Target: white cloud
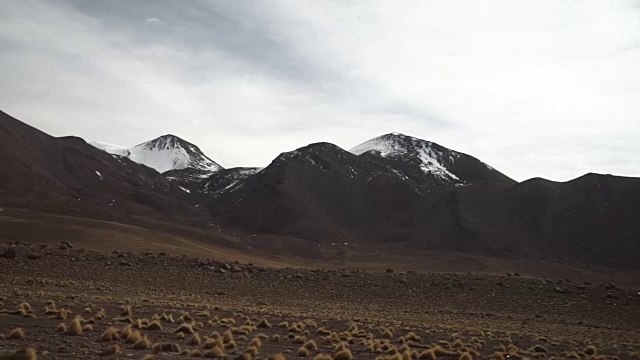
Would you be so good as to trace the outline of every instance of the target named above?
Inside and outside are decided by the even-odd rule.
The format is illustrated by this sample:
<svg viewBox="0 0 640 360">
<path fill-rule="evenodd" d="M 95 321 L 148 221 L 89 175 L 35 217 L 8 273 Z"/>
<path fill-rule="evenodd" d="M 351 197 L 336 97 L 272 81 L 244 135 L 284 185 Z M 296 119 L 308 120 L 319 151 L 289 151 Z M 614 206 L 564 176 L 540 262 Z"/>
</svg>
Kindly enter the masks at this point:
<svg viewBox="0 0 640 360">
<path fill-rule="evenodd" d="M 141 2 L 113 1 L 107 6 L 80 0 L 55 5 L 41 0 L 26 0 L 8 5 L 0 18 L 0 67 L 12 70 L 0 73 L 0 95 L 0 108 L 55 135 L 74 134 L 90 139 L 132 145 L 164 133 L 175 133 L 195 143 L 223 166 L 265 165 L 280 152 L 316 141 L 329 141 L 346 148 L 386 132 L 400 131 L 472 154 L 518 180 L 539 176 L 564 181 L 590 171 L 640 176 L 640 161 L 629 155 L 640 153 L 640 66 L 640 15 L 638 3 L 597 1 L 565 2 L 550 1 L 494 2 L 357 1 L 181 2 L 161 1 Z"/>
</svg>

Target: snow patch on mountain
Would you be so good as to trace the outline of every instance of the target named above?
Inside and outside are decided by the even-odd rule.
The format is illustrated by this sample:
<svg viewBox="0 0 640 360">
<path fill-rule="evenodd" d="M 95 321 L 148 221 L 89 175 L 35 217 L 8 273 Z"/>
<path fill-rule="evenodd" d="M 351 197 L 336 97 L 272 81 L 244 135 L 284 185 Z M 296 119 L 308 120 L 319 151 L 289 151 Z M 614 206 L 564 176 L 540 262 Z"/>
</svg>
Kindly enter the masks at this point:
<svg viewBox="0 0 640 360">
<path fill-rule="evenodd" d="M 135 146 L 130 148 L 101 142 L 90 142 L 95 147 L 115 155 L 127 157 L 133 161 L 150 167 L 162 173 L 172 170 L 180 170 L 189 168 L 203 171 L 209 174 L 223 169 L 220 165 L 216 163 L 201 152 L 198 147 L 174 135 L 165 135 L 155 139 Z"/>
<path fill-rule="evenodd" d="M 461 156 L 460 154 L 452 150 L 442 151 L 438 149 L 438 145 L 431 142 L 398 133 L 391 133 L 370 140 L 351 149 L 350 152 L 358 156 L 370 152 L 385 158 L 398 158 L 410 161 L 417 158 L 421 170 L 427 174 L 431 174 L 439 178 L 455 182 L 460 182 L 459 177 L 452 173 L 447 167 L 445 163 L 452 163 Z"/>
</svg>

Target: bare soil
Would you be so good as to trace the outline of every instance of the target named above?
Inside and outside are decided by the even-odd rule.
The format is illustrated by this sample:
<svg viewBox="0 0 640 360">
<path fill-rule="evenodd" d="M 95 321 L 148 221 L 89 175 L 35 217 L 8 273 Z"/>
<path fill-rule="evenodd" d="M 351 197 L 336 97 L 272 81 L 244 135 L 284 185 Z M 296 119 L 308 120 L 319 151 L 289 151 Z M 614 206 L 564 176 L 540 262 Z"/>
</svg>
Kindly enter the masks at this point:
<svg viewBox="0 0 640 360">
<path fill-rule="evenodd" d="M 116 359 L 139 359 L 153 353 L 152 349 L 137 350 L 124 340 L 100 342 L 101 335 L 111 326 L 122 332 L 129 323 L 120 316 L 127 305 L 131 307 L 130 321 L 149 320 L 164 313 L 172 315 L 173 321 L 161 320 L 162 330 L 137 329 L 154 344 L 173 343 L 180 345 L 180 352 L 160 352 L 152 356 L 157 359 L 178 359 L 205 354 L 204 342 L 233 329 L 236 349 L 225 349 L 226 358 L 235 358 L 245 353 L 254 337 L 262 337 L 262 345 L 252 359 L 265 359 L 279 352 L 289 359 L 298 358 L 301 341 L 314 340 L 318 349 L 309 351 L 311 359 L 321 353 L 334 355 L 334 349 L 342 343 L 351 350 L 354 359 L 401 358 L 416 358 L 422 353 L 437 346 L 449 352 L 436 358 L 459 358 L 466 353 L 473 358 L 595 358 L 599 356 L 624 359 L 637 358 L 640 347 L 640 294 L 638 290 L 607 283 L 527 277 L 516 274 L 435 273 L 342 269 L 312 269 L 262 266 L 181 255 L 147 252 L 106 252 L 46 244 L 21 244 L 10 247 L 16 251 L 16 259 L 0 258 L 0 335 L 0 352 L 32 346 L 37 350 L 39 359 L 97 359 L 107 345 L 118 344 L 121 352 L 104 357 Z M 93 328 L 76 336 L 57 331 L 60 322 L 69 327 L 76 315 Z M 179 339 L 175 332 L 182 322 L 191 324 L 201 339 L 201 345 L 190 345 L 191 334 Z M 72 311 L 63 321 L 55 312 L 44 313 L 47 303 Z M 26 332 L 25 340 L 9 338 L 10 331 L 20 327 Z M 266 319 L 273 327 L 255 328 L 262 319 Z M 23 302 L 28 303 L 31 311 L 18 310 Z M 95 318 L 101 309 L 105 309 L 105 319 Z M 593 346 L 597 352 L 591 356 L 588 346 Z M 285 321 L 289 327 L 277 326 Z"/>
</svg>

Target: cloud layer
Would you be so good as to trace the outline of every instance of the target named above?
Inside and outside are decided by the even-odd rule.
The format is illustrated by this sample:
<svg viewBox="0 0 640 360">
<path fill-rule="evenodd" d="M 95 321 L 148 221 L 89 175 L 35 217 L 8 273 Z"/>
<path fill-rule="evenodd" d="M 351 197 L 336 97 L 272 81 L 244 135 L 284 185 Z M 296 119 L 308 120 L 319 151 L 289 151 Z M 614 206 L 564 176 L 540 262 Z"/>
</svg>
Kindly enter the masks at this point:
<svg viewBox="0 0 640 360">
<path fill-rule="evenodd" d="M 85 0 L 23 0 L 5 5 L 0 12 L 0 109 L 54 135 L 74 134 L 89 139 L 130 146 L 170 132 L 195 143 L 222 166 L 266 166 L 277 154 L 317 141 L 329 141 L 347 149 L 383 133 L 397 131 L 430 140 L 477 157 L 519 181 L 536 176 L 565 181 L 591 171 L 640 177 L 640 61 L 640 3 L 636 1 L 518 1 L 473 2 L 469 1 L 255 1 Z"/>
</svg>

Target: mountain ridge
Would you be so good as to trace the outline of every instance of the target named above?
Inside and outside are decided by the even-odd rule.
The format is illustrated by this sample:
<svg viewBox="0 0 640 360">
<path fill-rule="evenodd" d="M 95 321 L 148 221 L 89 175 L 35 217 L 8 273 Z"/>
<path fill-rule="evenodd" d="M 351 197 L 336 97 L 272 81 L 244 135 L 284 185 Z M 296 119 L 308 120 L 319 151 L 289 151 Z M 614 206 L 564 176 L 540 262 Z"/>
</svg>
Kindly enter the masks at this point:
<svg viewBox="0 0 640 360">
<path fill-rule="evenodd" d="M 77 137 L 55 138 L 0 112 L 0 163 L 5 164 L 0 176 L 0 206 L 87 213 L 97 218 L 161 217 L 172 223 L 205 229 L 213 227 L 236 238 L 246 238 L 248 248 L 257 245 L 269 252 L 272 240 L 319 259 L 325 256 L 344 256 L 338 251 L 322 252 L 325 244 L 354 244 L 365 252 L 371 247 L 384 251 L 416 254 L 442 250 L 477 256 L 510 258 L 543 259 L 560 263 L 640 270 L 640 223 L 640 179 L 593 174 L 588 174 L 567 182 L 556 182 L 535 178 L 519 183 L 471 156 L 448 149 L 431 142 L 396 134 L 386 134 L 381 145 L 375 142 L 352 152 L 326 142 L 315 143 L 279 155 L 265 168 L 240 168 L 222 169 L 204 176 L 192 168 L 174 169 L 161 174 L 126 157 L 99 150 Z M 183 149 L 188 146 L 169 136 L 137 145 L 152 149 Z"/>
</svg>

